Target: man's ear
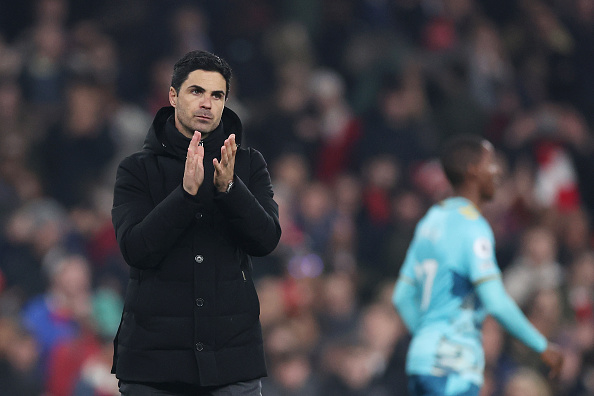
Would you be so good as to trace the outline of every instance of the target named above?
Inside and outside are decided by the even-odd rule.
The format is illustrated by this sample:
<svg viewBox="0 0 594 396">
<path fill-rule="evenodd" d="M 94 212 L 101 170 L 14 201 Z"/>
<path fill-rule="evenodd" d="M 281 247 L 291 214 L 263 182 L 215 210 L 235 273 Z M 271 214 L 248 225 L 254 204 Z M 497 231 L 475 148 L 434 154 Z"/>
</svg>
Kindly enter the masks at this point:
<svg viewBox="0 0 594 396">
<path fill-rule="evenodd" d="M 478 165 L 473 164 L 469 164 L 466 171 L 466 177 L 470 177 L 474 178 L 478 176 L 479 170 L 479 169 Z"/>
<path fill-rule="evenodd" d="M 174 88 L 172 87 L 170 87 L 169 94 L 169 103 L 170 101 L 171 106 L 176 107 L 177 95 L 177 94 Z"/>
</svg>

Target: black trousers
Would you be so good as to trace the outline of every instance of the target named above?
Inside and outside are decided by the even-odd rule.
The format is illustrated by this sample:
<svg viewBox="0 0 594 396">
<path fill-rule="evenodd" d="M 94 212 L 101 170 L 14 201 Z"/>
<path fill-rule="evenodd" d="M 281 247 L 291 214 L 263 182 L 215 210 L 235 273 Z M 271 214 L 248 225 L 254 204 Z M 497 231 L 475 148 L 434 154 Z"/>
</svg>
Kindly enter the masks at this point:
<svg viewBox="0 0 594 396">
<path fill-rule="evenodd" d="M 262 386 L 261 381 L 259 379 L 244 382 L 240 382 L 222 387 L 212 388 L 197 388 L 178 386 L 170 386 L 163 384 L 135 383 L 120 382 L 119 388 L 121 396 L 262 396 L 261 391 Z"/>
</svg>

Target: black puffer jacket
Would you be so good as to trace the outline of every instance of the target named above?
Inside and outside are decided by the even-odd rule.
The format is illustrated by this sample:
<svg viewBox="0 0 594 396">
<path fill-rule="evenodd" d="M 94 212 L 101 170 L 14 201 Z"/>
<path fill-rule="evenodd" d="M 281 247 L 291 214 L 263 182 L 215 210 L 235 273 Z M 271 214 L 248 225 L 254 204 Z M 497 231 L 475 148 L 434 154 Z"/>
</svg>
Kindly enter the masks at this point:
<svg viewBox="0 0 594 396">
<path fill-rule="evenodd" d="M 213 185 L 213 157 L 220 158 L 220 149 L 229 134 L 235 133 L 237 142 L 241 142 L 241 123 L 236 114 L 225 108 L 220 126 L 205 139 L 204 181 L 195 197 L 186 193 L 182 186 L 186 152 L 189 140 L 176 130 L 172 118 L 175 109 L 168 107 L 159 111 L 147 136 L 143 150 L 123 160 L 117 171 L 112 218 L 120 248 L 126 261 L 131 267 L 121 324 L 116 337 L 113 371 L 120 380 L 144 382 L 173 382 L 205 386 L 222 385 L 266 376 L 259 312 L 259 302 L 251 276 L 251 256 L 263 256 L 274 250 L 280 238 L 281 232 L 269 174 L 263 156 L 255 149 L 239 147 L 236 158 L 234 186 L 228 194 L 217 192 Z"/>
</svg>

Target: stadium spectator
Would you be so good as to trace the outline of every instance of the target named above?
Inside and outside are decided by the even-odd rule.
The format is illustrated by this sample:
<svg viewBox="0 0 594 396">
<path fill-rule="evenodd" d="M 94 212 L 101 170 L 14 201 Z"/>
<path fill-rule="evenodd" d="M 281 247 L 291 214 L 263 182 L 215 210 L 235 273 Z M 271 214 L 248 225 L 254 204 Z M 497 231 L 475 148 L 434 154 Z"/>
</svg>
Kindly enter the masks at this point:
<svg viewBox="0 0 594 396">
<path fill-rule="evenodd" d="M 40 350 L 34 336 L 20 325 L 16 319 L 12 317 L 8 317 L 0 319 L 0 382 L 2 385 L 2 394 L 6 395 L 25 396 L 40 395 L 44 392 L 43 379 L 39 367 L 39 356 Z"/>
<path fill-rule="evenodd" d="M 22 318 L 24 326 L 33 336 L 39 347 L 40 359 L 40 367 L 44 381 L 48 380 L 53 367 L 50 358 L 56 346 L 63 341 L 76 338 L 83 327 L 87 322 L 91 313 L 91 275 L 88 262 L 83 256 L 67 255 L 50 262 L 47 271 L 49 272 L 50 284 L 47 292 L 32 299 L 23 307 Z"/>
<path fill-rule="evenodd" d="M 558 288 L 562 282 L 563 269 L 557 261 L 557 243 L 553 233 L 545 227 L 534 227 L 525 231 L 521 245 L 522 249 L 503 274 L 503 279 L 507 293 L 522 307 L 541 290 L 549 290 Z"/>
<path fill-rule="evenodd" d="M 102 86 L 93 79 L 76 79 L 69 81 L 67 92 L 67 110 L 62 122 L 51 127 L 44 140 L 39 143 L 33 156 L 44 183 L 44 189 L 66 207 L 71 207 L 84 204 L 90 201 L 88 194 L 102 177 L 115 151 L 114 144 L 108 131 L 108 126 L 104 111 L 105 97 Z"/>
</svg>

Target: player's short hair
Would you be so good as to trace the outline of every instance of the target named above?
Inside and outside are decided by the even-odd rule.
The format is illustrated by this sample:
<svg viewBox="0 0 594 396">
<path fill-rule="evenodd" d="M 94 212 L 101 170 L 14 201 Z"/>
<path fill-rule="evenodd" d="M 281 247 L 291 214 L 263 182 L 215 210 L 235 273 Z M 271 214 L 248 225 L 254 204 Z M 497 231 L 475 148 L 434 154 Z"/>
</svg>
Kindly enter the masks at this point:
<svg viewBox="0 0 594 396">
<path fill-rule="evenodd" d="M 474 135 L 458 135 L 447 140 L 443 146 L 440 158 L 441 165 L 447 178 L 454 188 L 458 186 L 464 181 L 469 166 L 477 163 L 480 161 L 486 140 L 480 136 Z"/>
<path fill-rule="evenodd" d="M 232 74 L 231 68 L 225 60 L 216 55 L 206 51 L 200 50 L 195 50 L 187 53 L 175 63 L 172 76 L 171 85 L 178 93 L 181 86 L 191 72 L 197 70 L 212 71 L 220 73 L 226 81 L 226 90 L 225 97 L 227 98 L 229 93 Z"/>
</svg>

